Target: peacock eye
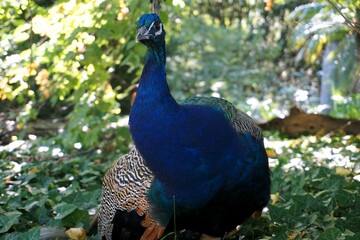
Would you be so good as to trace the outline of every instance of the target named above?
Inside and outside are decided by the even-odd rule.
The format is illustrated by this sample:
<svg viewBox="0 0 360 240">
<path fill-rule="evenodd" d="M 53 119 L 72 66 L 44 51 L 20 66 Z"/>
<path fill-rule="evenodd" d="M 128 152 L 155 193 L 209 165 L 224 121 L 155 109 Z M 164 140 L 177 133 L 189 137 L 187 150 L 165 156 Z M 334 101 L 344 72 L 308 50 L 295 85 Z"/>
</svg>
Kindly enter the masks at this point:
<svg viewBox="0 0 360 240">
<path fill-rule="evenodd" d="M 154 26 L 155 26 L 156 31 L 160 30 L 160 23 L 159 22 L 155 22 Z"/>
</svg>

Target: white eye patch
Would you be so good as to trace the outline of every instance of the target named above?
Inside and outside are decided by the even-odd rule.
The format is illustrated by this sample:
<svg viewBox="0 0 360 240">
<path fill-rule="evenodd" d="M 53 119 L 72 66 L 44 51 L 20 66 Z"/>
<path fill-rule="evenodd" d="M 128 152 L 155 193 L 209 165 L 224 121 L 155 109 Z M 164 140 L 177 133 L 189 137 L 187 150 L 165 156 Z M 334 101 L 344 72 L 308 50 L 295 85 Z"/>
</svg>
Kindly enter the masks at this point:
<svg viewBox="0 0 360 240">
<path fill-rule="evenodd" d="M 164 24 L 160 23 L 160 28 L 156 33 L 155 31 L 155 36 L 161 35 L 163 30 L 163 25 Z M 155 23 L 156 22 L 152 22 L 148 29 L 145 33 L 145 35 L 149 34 L 150 29 L 152 28 Z"/>
<path fill-rule="evenodd" d="M 161 34 L 163 30 L 162 23 L 160 23 L 160 28 L 156 33 L 155 31 L 155 36 L 161 35 Z"/>
</svg>

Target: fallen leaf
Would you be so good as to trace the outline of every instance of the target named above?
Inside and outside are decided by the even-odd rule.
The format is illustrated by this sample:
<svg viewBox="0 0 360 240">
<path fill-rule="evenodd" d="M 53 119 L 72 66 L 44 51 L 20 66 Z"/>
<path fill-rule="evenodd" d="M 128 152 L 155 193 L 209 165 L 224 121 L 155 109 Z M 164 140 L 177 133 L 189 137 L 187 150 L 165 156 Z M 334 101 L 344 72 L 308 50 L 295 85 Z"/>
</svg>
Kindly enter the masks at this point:
<svg viewBox="0 0 360 240">
<path fill-rule="evenodd" d="M 335 174 L 337 175 L 344 176 L 352 175 L 354 173 L 348 169 L 341 167 L 337 167 L 336 170 Z"/>
<path fill-rule="evenodd" d="M 269 158 L 273 158 L 277 156 L 277 152 L 276 154 L 275 150 L 271 149 L 266 149 L 266 152 Z"/>
<path fill-rule="evenodd" d="M 86 240 L 86 232 L 84 228 L 70 228 L 70 229 L 66 231 L 67 236 L 71 239 L 74 240 Z"/>
<path fill-rule="evenodd" d="M 272 195 L 270 196 L 272 201 L 273 206 L 274 205 L 279 201 L 280 197 L 279 196 L 279 192 L 278 192 L 274 194 L 270 194 Z"/>
</svg>

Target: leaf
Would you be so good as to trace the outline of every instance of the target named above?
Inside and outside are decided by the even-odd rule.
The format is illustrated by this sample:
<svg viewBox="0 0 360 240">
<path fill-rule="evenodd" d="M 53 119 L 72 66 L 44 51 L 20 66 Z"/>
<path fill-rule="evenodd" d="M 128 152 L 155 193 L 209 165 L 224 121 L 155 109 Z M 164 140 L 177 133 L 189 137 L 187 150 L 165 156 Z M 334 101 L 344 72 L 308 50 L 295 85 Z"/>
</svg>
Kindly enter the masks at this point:
<svg viewBox="0 0 360 240">
<path fill-rule="evenodd" d="M 77 207 L 76 205 L 62 202 L 63 203 L 58 204 L 54 206 L 54 210 L 58 213 L 57 214 L 55 217 L 55 219 L 62 219 L 72 213 L 77 209 Z"/>
<path fill-rule="evenodd" d="M 319 240 L 336 240 L 341 236 L 341 232 L 338 228 L 332 227 L 327 229 L 316 239 Z"/>
<path fill-rule="evenodd" d="M 346 240 L 356 240 L 360 239 L 360 232 L 355 233 L 353 236 L 346 237 Z"/>
<path fill-rule="evenodd" d="M 301 232 L 300 232 L 295 229 L 293 231 L 292 229 L 288 237 L 288 240 L 294 240 L 298 238 L 298 236 L 301 236 Z"/>
<path fill-rule="evenodd" d="M 29 232 L 23 233 L 18 237 L 18 240 L 28 240 L 39 239 L 40 235 L 40 229 L 38 226 L 37 228 L 33 228 L 28 231 Z"/>
<path fill-rule="evenodd" d="M 0 238 L 2 240 L 17 240 L 21 234 L 20 232 L 12 232 L 14 233 L 6 234 Z"/>
<path fill-rule="evenodd" d="M 279 196 L 279 192 L 274 193 L 276 194 L 271 194 L 270 198 L 271 196 L 271 202 L 272 200 L 271 204 L 274 205 L 279 201 L 280 197 Z"/>
<path fill-rule="evenodd" d="M 28 231 L 23 233 L 19 232 L 9 233 L 11 234 L 5 234 L 3 238 L 0 239 L 5 240 L 29 240 L 40 239 L 40 228 L 36 227 L 37 228 L 33 228 Z"/>
<path fill-rule="evenodd" d="M 342 176 L 346 176 L 351 175 L 354 173 L 348 169 L 341 167 L 337 167 L 336 170 L 336 174 Z"/>
<path fill-rule="evenodd" d="M 4 233 L 8 231 L 14 224 L 18 222 L 20 217 L 23 214 L 19 212 L 8 212 L 3 215 L 0 216 L 0 233 Z"/>
<path fill-rule="evenodd" d="M 285 209 L 281 207 L 279 207 L 272 205 L 268 205 L 270 216 L 271 220 L 275 222 L 283 222 L 284 220 L 288 215 L 288 211 Z"/>
<path fill-rule="evenodd" d="M 49 215 L 49 211 L 46 207 L 42 206 L 43 207 L 38 207 L 34 212 L 33 211 L 34 217 L 36 217 L 40 225 L 44 225 L 44 224 L 48 223 L 48 222 L 50 219 Z"/>
<path fill-rule="evenodd" d="M 337 200 L 340 207 L 352 207 L 354 203 L 354 201 L 353 194 L 350 192 L 344 190 L 340 190 L 335 193 L 335 199 Z"/>
<path fill-rule="evenodd" d="M 63 223 L 66 227 L 71 227 L 76 226 L 88 228 L 89 226 L 89 216 L 88 211 L 84 210 L 78 210 L 80 209 L 76 210 L 64 218 L 62 219 Z"/>
<path fill-rule="evenodd" d="M 351 210 L 346 219 L 347 221 L 347 229 L 351 230 L 353 232 L 360 232 L 360 223 L 359 225 L 360 219 L 360 210 L 356 209 L 356 206 L 355 208 Z"/>
<path fill-rule="evenodd" d="M 269 158 L 275 158 L 277 155 L 276 151 L 273 149 L 266 149 L 266 152 Z"/>
<path fill-rule="evenodd" d="M 84 228 L 70 228 L 70 229 L 66 231 L 66 233 L 70 239 L 77 240 L 86 240 L 86 232 Z"/>
<path fill-rule="evenodd" d="M 98 202 L 98 198 L 99 199 L 101 195 L 101 191 L 102 190 L 98 189 L 97 190 L 90 192 L 79 191 L 69 195 L 63 198 L 63 201 L 69 203 L 73 204 L 79 207 L 80 208 L 89 208 L 97 206 Z M 81 174 L 85 176 L 85 174 L 83 174 L 87 171 L 82 171 Z M 87 176 L 84 180 L 92 177 Z M 87 173 L 92 173 L 89 169 Z M 94 172 L 95 175 L 98 172 Z"/>
</svg>

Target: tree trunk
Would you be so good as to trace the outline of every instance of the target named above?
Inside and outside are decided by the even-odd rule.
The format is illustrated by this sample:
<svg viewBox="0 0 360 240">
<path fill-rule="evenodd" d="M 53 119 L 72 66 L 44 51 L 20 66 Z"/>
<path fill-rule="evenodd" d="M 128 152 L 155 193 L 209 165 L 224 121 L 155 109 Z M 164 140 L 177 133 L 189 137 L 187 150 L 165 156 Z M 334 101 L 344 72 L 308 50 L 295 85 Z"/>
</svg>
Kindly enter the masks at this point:
<svg viewBox="0 0 360 240">
<path fill-rule="evenodd" d="M 355 51 L 356 67 L 355 76 L 356 76 L 355 78 L 353 90 L 354 93 L 359 93 L 360 91 L 360 33 L 358 32 L 356 33 L 355 42 L 356 40 L 355 47 L 356 45 Z M 360 31 L 360 8 L 356 8 L 356 20 L 355 22 L 357 25 L 358 30 Z"/>
<path fill-rule="evenodd" d="M 330 111 L 334 108 L 334 103 L 332 99 L 332 94 L 335 86 L 336 76 L 336 72 L 337 66 L 335 60 L 335 56 L 334 52 L 337 47 L 338 43 L 336 42 L 330 42 L 326 45 L 324 55 L 323 54 L 322 68 L 321 89 L 320 94 L 320 104 L 323 108 L 322 114 L 329 115 Z"/>
</svg>

